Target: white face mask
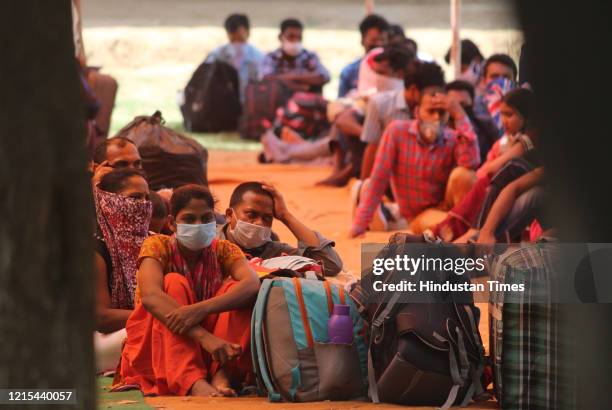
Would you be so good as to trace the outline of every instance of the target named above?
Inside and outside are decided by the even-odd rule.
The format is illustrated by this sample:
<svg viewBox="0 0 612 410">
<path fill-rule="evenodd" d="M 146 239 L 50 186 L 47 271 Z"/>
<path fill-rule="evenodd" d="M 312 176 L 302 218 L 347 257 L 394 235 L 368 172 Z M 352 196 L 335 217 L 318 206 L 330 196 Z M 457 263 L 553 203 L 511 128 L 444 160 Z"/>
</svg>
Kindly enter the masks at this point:
<svg viewBox="0 0 612 410">
<path fill-rule="evenodd" d="M 287 40 L 283 39 L 281 45 L 283 52 L 288 55 L 294 57 L 298 55 L 302 50 L 302 43 L 298 41 L 296 42 L 291 42 Z"/>
<path fill-rule="evenodd" d="M 420 134 L 423 139 L 428 143 L 432 143 L 438 139 L 442 132 L 443 128 L 441 121 L 425 121 L 421 120 L 419 126 Z"/>
<path fill-rule="evenodd" d="M 176 238 L 180 244 L 193 251 L 198 251 L 210 245 L 216 235 L 216 221 L 203 224 L 177 224 Z"/>
<path fill-rule="evenodd" d="M 245 249 L 253 249 L 261 246 L 271 240 L 271 229 L 272 228 L 249 223 L 238 219 L 234 229 L 229 228 L 229 233 L 232 239 L 241 247 Z"/>
</svg>

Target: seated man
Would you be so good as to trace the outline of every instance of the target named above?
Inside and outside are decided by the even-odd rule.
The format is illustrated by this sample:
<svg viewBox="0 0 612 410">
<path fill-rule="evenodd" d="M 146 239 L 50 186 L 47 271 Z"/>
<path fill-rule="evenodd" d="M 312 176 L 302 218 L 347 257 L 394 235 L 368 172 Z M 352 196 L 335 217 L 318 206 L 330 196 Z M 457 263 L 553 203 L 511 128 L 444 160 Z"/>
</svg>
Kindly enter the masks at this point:
<svg viewBox="0 0 612 410">
<path fill-rule="evenodd" d="M 244 102 L 244 95 L 247 84 L 251 81 L 255 81 L 259 79 L 259 71 L 261 63 L 263 59 L 263 54 L 255 47 L 248 43 L 250 25 L 248 17 L 243 14 L 231 14 L 225 21 L 224 25 L 230 42 L 213 50 L 206 58 L 206 62 L 220 61 L 232 65 L 237 71 L 239 79 L 241 101 Z"/>
<path fill-rule="evenodd" d="M 416 234 L 440 221 L 446 215 L 442 210 L 448 209 L 468 192 L 474 180 L 474 170 L 479 164 L 478 140 L 464 111 L 458 102 L 448 99 L 444 93 L 444 83 L 424 88 L 417 109 L 418 115 L 416 120 L 404 121 L 398 120 L 391 123 L 386 129 L 378 149 L 370 180 L 362 187 L 360 200 L 350 232 L 351 238 L 364 234 L 373 219 L 375 212 L 380 209 L 381 199 L 390 182 L 400 215 L 409 223 L 409 229 Z M 455 123 L 455 130 L 448 128 L 445 124 L 449 113 Z M 388 228 L 385 219 L 381 217 L 382 225 L 370 227 L 384 230 Z"/>
<path fill-rule="evenodd" d="M 445 88 L 449 98 L 459 101 L 467 115 L 478 137 L 481 160 L 481 164 L 485 162 L 488 153 L 495 143 L 499 138 L 498 131 L 491 117 L 487 113 L 478 115 L 474 111 L 474 105 L 475 93 L 474 88 L 470 82 L 463 80 L 456 80 L 447 84 Z"/>
<path fill-rule="evenodd" d="M 335 119 L 331 137 L 332 141 L 331 147 L 334 158 L 335 168 L 332 175 L 319 183 L 323 185 L 338 186 L 343 186 L 347 184 L 351 177 L 359 177 L 362 166 L 362 161 L 366 144 L 358 138 L 363 134 L 363 126 L 367 113 L 357 106 L 343 110 Z M 394 90 L 400 92 L 404 91 L 404 77 L 408 66 L 414 59 L 414 53 L 408 48 L 401 46 L 388 46 L 383 49 L 373 50 L 367 58 L 373 66 L 368 68 L 373 74 L 371 83 L 375 88 L 372 95 L 363 100 L 367 101 L 378 94 L 386 92 L 392 93 Z M 371 89 L 367 86 L 361 87 L 365 72 L 361 71 L 359 88 Z"/>
<path fill-rule="evenodd" d="M 484 58 L 477 45 L 469 39 L 463 39 L 461 42 L 461 46 L 460 69 L 461 73 L 458 79 L 466 81 L 476 88 L 480 80 L 481 69 Z M 450 65 L 451 49 L 450 47 L 444 57 L 446 63 Z"/>
<path fill-rule="evenodd" d="M 131 140 L 123 137 L 114 137 L 105 140 L 96 147 L 93 156 L 93 163 L 92 167 L 93 175 L 92 181 L 95 186 L 104 175 L 117 168 L 132 168 L 142 170 L 142 160 L 137 147 Z"/>
<path fill-rule="evenodd" d="M 500 137 L 503 133 L 503 128 L 501 122 L 501 116 L 499 110 L 500 102 L 504 95 L 515 88 L 517 75 L 518 70 L 516 64 L 511 57 L 505 54 L 494 54 L 485 61 L 479 86 L 476 90 L 477 95 L 474 106 L 474 110 L 477 115 L 490 115 L 498 129 Z"/>
<path fill-rule="evenodd" d="M 317 54 L 302 48 L 303 26 L 299 20 L 290 18 L 281 22 L 279 38 L 281 47 L 265 56 L 262 63 L 261 76 L 265 79 L 277 79 L 283 82 L 293 91 L 304 91 L 321 93 L 323 85 L 330 81 L 329 71 L 321 64 Z"/>
<path fill-rule="evenodd" d="M 443 84 L 443 73 L 437 64 L 425 64 L 418 61 L 414 61 L 409 64 L 404 77 L 404 86 L 403 90 L 383 92 L 372 96 L 368 103 L 363 129 L 360 137 L 361 141 L 367 144 L 361 170 L 361 180 L 369 177 L 372 169 L 378 146 L 384 130 L 394 120 L 406 120 L 411 119 L 414 108 L 421 99 L 421 94 L 426 88 Z"/>
<path fill-rule="evenodd" d="M 361 34 L 361 43 L 366 54 L 374 48 L 385 46 L 387 42 L 387 31 L 389 26 L 386 20 L 382 17 L 376 14 L 372 14 L 365 17 L 361 22 L 359 26 L 359 30 Z M 352 90 L 357 88 L 357 83 L 359 76 L 359 69 L 362 58 L 361 56 L 342 69 L 340 76 L 340 82 L 338 96 L 340 98 L 344 97 Z"/>
<path fill-rule="evenodd" d="M 271 186 L 256 182 L 246 182 L 237 186 L 231 195 L 230 204 L 226 211 L 226 218 L 229 222 L 219 227 L 217 236 L 221 239 L 227 239 L 240 247 L 247 256 L 265 259 L 286 255 L 300 255 L 322 262 L 325 276 L 336 276 L 342 268 L 342 260 L 335 250 L 333 241 L 325 238 L 319 233 L 310 229 L 295 217 L 288 209 L 281 194 Z M 274 219 L 281 221 L 295 236 L 298 242 L 297 248 L 285 243 L 280 242 L 277 236 L 270 230 Z"/>
</svg>

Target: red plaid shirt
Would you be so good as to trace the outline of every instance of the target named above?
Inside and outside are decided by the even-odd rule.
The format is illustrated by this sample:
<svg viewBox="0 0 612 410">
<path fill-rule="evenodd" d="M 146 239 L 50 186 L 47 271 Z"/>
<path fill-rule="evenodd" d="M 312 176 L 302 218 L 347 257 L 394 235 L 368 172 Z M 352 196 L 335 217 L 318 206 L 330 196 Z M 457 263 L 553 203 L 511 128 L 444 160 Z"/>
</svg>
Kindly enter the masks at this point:
<svg viewBox="0 0 612 410">
<path fill-rule="evenodd" d="M 446 184 L 452 169 L 458 166 L 474 169 L 478 166 L 480 161 L 478 139 L 468 119 L 465 117 L 456 123 L 455 129 L 445 128 L 441 137 L 432 144 L 428 144 L 421 139 L 418 130 L 418 120 L 396 120 L 388 125 L 381 140 L 370 179 L 369 189 L 363 194 L 355 216 L 354 227 L 363 230 L 368 226 L 378 205 L 390 181 L 402 216 L 409 220 L 424 210 L 438 205 L 444 198 Z"/>
</svg>

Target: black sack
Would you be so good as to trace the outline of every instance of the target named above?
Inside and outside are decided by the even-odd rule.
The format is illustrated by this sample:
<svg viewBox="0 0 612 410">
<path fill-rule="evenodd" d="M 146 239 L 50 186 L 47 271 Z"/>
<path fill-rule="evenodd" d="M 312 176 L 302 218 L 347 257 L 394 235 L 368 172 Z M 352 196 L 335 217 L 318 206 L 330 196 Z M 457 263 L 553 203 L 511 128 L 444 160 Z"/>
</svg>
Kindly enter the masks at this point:
<svg viewBox="0 0 612 410">
<path fill-rule="evenodd" d="M 217 61 L 209 63 L 202 63 L 196 70 L 187 84 L 184 91 L 184 100 L 180 108 L 183 118 L 184 127 L 187 131 L 196 132 L 208 132 L 235 131 L 241 111 L 238 74 L 235 68 L 227 63 Z"/>
<path fill-rule="evenodd" d="M 143 166 L 150 189 L 157 190 L 163 188 L 176 188 L 189 183 L 207 185 L 207 166 L 208 152 L 197 141 L 169 128 L 165 127 L 161 112 L 157 111 L 151 116 L 138 116 L 118 132 L 116 136 L 128 138 L 136 144 L 143 161 Z"/>
</svg>

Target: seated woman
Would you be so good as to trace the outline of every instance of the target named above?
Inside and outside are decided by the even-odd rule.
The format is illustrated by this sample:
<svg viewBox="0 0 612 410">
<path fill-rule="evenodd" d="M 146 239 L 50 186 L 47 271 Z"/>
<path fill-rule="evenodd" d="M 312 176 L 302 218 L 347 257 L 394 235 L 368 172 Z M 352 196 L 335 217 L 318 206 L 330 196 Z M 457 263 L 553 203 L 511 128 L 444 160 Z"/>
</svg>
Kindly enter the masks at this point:
<svg viewBox="0 0 612 410">
<path fill-rule="evenodd" d="M 219 227 L 218 238 L 226 239 L 238 245 L 248 256 L 266 259 L 286 255 L 298 255 L 308 257 L 323 263 L 323 273 L 327 276 L 335 276 L 341 271 L 343 263 L 340 257 L 334 248 L 335 243 L 307 227 L 292 214 L 288 209 L 281 194 L 274 187 L 258 182 L 246 182 L 237 186 L 231 196 L 229 206 L 226 211 L 226 218 L 229 222 Z M 271 231 L 272 223 L 275 217 L 286 225 L 296 238 L 298 242 L 297 248 L 279 241 L 278 237 Z"/>
<path fill-rule="evenodd" d="M 251 309 L 259 288 L 259 280 L 238 247 L 226 240 L 215 239 L 216 229 L 213 196 L 207 188 L 199 185 L 187 185 L 174 190 L 171 199 L 170 225 L 173 236 L 155 235 L 145 239 L 139 256 L 138 283 L 135 299 L 136 306 L 126 325 L 127 340 L 122 353 L 120 369 L 120 384 L 137 385 L 144 395 L 187 395 L 206 396 L 219 395 L 232 396 L 236 394 L 234 388 L 252 376 L 249 350 Z"/>
<path fill-rule="evenodd" d="M 149 191 L 147 183 L 141 171 L 134 169 L 124 168 L 111 171 L 103 176 L 94 191 L 97 221 L 97 232 L 95 236 L 96 306 L 96 332 L 94 337 L 98 372 L 116 368 L 119 359 L 121 343 L 125 337 L 125 324 L 134 306 L 133 297 L 136 280 L 136 264 L 141 245 L 147 236 L 152 207 L 149 201 Z"/>
<path fill-rule="evenodd" d="M 539 167 L 523 175 L 507 185 L 499 194 L 493 204 L 478 235 L 477 244 L 491 244 L 506 239 L 511 239 L 523 230 L 537 217 L 542 225 L 541 211 L 544 201 L 545 192 L 542 186 L 544 175 L 544 167 Z"/>
<path fill-rule="evenodd" d="M 535 95 L 528 89 L 516 89 L 505 95 L 500 110 L 508 146 L 503 149 L 496 148 L 497 156 L 489 155 L 487 161 L 479 169 L 476 174 L 478 179 L 472 188 L 457 205 L 452 208 L 444 220 L 427 232 L 431 235 L 439 237 L 446 242 L 454 241 L 463 242 L 474 233 L 469 230 L 477 227 L 479 219 L 483 212 L 483 205 L 488 212 L 487 196 L 491 201 L 499 191 L 493 193 L 489 191 L 500 189 L 506 184 L 537 166 L 537 155 L 535 154 L 534 143 L 537 137 L 535 129 L 532 125 L 532 120 Z M 496 144 L 500 143 L 499 139 Z"/>
</svg>

